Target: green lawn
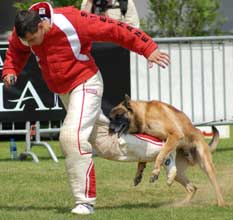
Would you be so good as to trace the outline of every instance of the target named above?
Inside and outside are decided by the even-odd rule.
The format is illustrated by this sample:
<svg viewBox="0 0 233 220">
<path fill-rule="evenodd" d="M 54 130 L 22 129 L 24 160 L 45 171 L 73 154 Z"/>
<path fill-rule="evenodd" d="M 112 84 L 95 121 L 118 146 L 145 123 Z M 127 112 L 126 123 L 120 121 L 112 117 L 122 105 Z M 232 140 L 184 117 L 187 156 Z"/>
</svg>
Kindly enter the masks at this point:
<svg viewBox="0 0 233 220">
<path fill-rule="evenodd" d="M 158 181 L 156 184 L 149 183 L 149 177 L 152 170 L 152 164 L 148 164 L 142 183 L 136 187 L 133 186 L 133 180 L 136 170 L 136 163 L 124 163 L 109 161 L 96 157 L 94 158 L 97 178 L 97 201 L 95 214 L 90 216 L 80 216 L 72 215 L 70 212 L 74 202 L 71 193 L 65 170 L 64 159 L 59 149 L 58 142 L 49 142 L 52 146 L 59 158 L 59 163 L 54 163 L 44 148 L 40 147 L 34 147 L 33 151 L 37 154 L 40 160 L 38 164 L 32 162 L 30 158 L 23 162 L 9 160 L 9 142 L 0 142 L 0 220 L 37 220 L 41 219 L 46 220 L 66 220 L 70 219 L 77 220 L 85 219 L 90 220 L 176 220 L 233 220 L 233 139 L 221 140 L 218 150 L 214 155 L 214 162 L 216 165 L 218 179 L 223 191 L 224 197 L 229 206 L 222 208 L 217 207 L 213 190 L 206 176 L 197 167 L 189 169 L 188 176 L 198 187 L 197 193 L 193 201 L 190 205 L 181 207 L 174 207 L 173 202 L 181 200 L 185 194 L 184 189 L 175 182 L 172 187 L 167 187 L 164 170 L 162 172 Z M 25 147 L 25 142 L 17 142 L 18 152 L 22 152 Z"/>
</svg>

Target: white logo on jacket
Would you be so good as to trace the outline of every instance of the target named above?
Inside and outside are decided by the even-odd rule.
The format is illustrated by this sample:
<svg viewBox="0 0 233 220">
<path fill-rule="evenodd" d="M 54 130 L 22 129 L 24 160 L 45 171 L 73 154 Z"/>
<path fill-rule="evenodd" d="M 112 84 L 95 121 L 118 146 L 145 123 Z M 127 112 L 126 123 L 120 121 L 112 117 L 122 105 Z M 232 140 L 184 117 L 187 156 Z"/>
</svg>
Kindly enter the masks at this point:
<svg viewBox="0 0 233 220">
<path fill-rule="evenodd" d="M 53 21 L 56 26 L 65 34 L 69 42 L 74 55 L 75 56 L 77 60 L 84 61 L 85 61 L 89 60 L 88 56 L 80 53 L 81 49 L 81 46 L 79 38 L 77 33 L 74 27 L 70 22 L 64 15 L 60 14 L 54 14 L 53 16 L 54 20 Z"/>
</svg>

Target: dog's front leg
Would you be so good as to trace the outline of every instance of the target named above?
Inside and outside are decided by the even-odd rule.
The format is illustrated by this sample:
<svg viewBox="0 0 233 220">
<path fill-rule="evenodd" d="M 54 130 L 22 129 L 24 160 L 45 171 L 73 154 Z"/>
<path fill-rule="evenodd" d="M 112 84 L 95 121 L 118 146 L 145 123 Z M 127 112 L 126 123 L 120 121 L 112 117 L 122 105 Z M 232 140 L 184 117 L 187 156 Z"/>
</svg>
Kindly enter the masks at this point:
<svg viewBox="0 0 233 220">
<path fill-rule="evenodd" d="M 150 182 L 155 182 L 157 180 L 160 173 L 161 166 L 166 157 L 173 151 L 176 150 L 177 147 L 179 142 L 183 137 L 182 135 L 176 134 L 173 133 L 172 135 L 168 135 L 168 136 L 167 140 L 162 149 L 159 153 L 155 160 L 154 169 L 152 172 L 152 175 L 150 179 Z M 174 177 L 175 179 L 175 176 Z"/>
<path fill-rule="evenodd" d="M 141 181 L 143 174 L 143 172 L 146 167 L 146 162 L 139 162 L 138 165 L 136 174 L 134 180 L 134 186 L 137 186 Z"/>
</svg>

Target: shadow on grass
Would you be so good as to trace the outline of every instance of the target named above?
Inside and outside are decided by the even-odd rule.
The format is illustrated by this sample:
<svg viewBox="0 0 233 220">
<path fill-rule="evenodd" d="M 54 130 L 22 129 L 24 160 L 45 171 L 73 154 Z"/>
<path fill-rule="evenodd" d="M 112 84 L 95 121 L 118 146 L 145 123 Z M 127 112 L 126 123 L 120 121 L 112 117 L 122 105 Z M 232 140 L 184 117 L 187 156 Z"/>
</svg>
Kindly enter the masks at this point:
<svg viewBox="0 0 233 220">
<path fill-rule="evenodd" d="M 173 203 L 169 201 L 164 201 L 166 202 L 150 203 L 130 203 L 118 205 L 107 206 L 103 206 L 97 207 L 97 210 L 106 209 L 132 209 L 145 208 L 152 209 L 150 208 L 155 208 L 166 207 L 172 205 Z"/>
<path fill-rule="evenodd" d="M 29 161 L 33 162 L 33 161 L 32 157 L 28 156 L 26 160 L 19 160 L 21 159 L 16 160 L 12 160 L 9 158 L 4 158 L 0 159 L 0 162 L 7 162 L 14 161 L 25 162 L 23 161 L 31 162 Z M 40 162 L 41 161 L 49 161 L 49 160 L 53 161 L 52 157 L 48 156 L 41 156 L 41 157 L 37 155 Z M 64 160 L 64 157 L 62 156 L 57 156 L 58 161 L 60 160 Z"/>
<path fill-rule="evenodd" d="M 233 147 L 229 148 L 229 147 L 225 148 L 219 148 L 215 151 L 219 152 L 232 151 L 233 151 Z"/>
<path fill-rule="evenodd" d="M 57 212 L 58 213 L 70 213 L 71 209 L 71 207 L 67 207 L 51 206 L 46 207 L 32 206 L 13 206 L 1 205 L 0 203 L 0 210 L 11 211 L 52 211 L 52 210 Z M 147 203 L 134 203 L 128 204 L 130 203 L 125 204 L 108 206 L 101 206 L 96 208 L 96 210 L 103 210 L 122 209 L 129 209 L 148 208 L 148 209 L 155 208 L 163 207 L 168 206 L 172 204 L 171 202 L 163 202 L 159 203 L 155 203 L 151 204 Z"/>
<path fill-rule="evenodd" d="M 70 213 L 71 209 L 70 207 L 61 207 L 53 206 L 55 207 L 50 206 L 46 207 L 32 206 L 14 206 L 0 205 L 0 210 L 11 211 L 52 211 L 52 210 L 57 212 L 60 213 Z"/>
</svg>

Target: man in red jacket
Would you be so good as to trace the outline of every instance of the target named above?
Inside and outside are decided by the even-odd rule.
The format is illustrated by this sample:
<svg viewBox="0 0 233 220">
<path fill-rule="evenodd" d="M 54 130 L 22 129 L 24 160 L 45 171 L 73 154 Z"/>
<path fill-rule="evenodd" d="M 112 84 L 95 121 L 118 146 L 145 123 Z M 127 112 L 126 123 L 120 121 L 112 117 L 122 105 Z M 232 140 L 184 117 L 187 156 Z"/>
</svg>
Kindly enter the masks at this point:
<svg viewBox="0 0 233 220">
<path fill-rule="evenodd" d="M 60 139 L 61 147 L 65 156 L 67 171 L 77 206 L 71 212 L 79 214 L 90 214 L 94 212 L 93 206 L 96 198 L 95 179 L 95 173 L 92 158 L 92 147 L 89 141 L 89 138 L 96 122 L 102 116 L 101 107 L 101 102 L 103 91 L 103 84 L 101 75 L 90 53 L 92 41 L 104 41 L 113 42 L 144 56 L 150 62 L 155 63 L 164 68 L 168 65 L 169 61 L 168 55 L 159 51 L 156 44 L 152 39 L 143 32 L 124 23 L 105 17 L 87 13 L 72 7 L 56 8 L 52 8 L 50 4 L 46 2 L 40 2 L 31 6 L 29 10 L 20 11 L 15 18 L 15 27 L 9 41 L 9 46 L 6 56 L 2 73 L 2 77 L 6 86 L 10 85 L 12 79 L 16 80 L 27 61 L 31 53 L 35 55 L 45 81 L 52 92 L 58 93 L 63 97 L 68 96 L 69 100 L 67 104 L 67 114 L 60 132 Z"/>
</svg>

